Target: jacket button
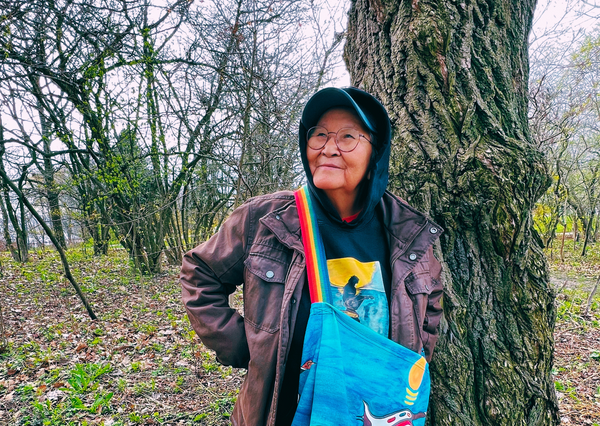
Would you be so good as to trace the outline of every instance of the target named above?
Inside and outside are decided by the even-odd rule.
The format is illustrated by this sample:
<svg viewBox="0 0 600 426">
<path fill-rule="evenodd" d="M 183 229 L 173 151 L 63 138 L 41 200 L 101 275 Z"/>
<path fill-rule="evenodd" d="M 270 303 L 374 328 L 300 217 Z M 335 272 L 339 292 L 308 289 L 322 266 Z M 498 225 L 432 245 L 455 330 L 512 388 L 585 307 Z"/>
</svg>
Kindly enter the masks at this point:
<svg viewBox="0 0 600 426">
<path fill-rule="evenodd" d="M 431 227 L 430 230 L 429 230 L 431 234 L 436 234 L 438 232 L 438 228 L 434 227 Z"/>
<path fill-rule="evenodd" d="M 412 261 L 416 260 L 417 256 L 415 253 L 412 253 L 409 255 L 409 259 Z"/>
<path fill-rule="evenodd" d="M 265 275 L 266 275 L 267 278 L 273 278 L 274 276 L 274 272 L 269 270 L 270 271 L 267 271 Z"/>
</svg>

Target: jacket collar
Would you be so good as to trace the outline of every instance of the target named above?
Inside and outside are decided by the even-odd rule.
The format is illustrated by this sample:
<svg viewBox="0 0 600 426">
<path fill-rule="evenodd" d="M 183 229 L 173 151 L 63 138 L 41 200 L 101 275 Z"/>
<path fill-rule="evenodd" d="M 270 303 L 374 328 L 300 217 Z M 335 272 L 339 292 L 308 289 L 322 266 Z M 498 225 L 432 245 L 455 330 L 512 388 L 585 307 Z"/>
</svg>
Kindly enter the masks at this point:
<svg viewBox="0 0 600 426">
<path fill-rule="evenodd" d="M 294 199 L 287 204 L 269 213 L 260 219 L 260 220 L 275 236 L 283 245 L 291 249 L 304 253 L 304 248 L 302 243 L 299 219 L 297 208 Z"/>
<path fill-rule="evenodd" d="M 383 223 L 389 234 L 389 246 L 392 263 L 401 256 L 408 265 L 417 263 L 443 231 L 441 227 L 394 195 L 386 191 L 379 204 L 382 211 Z M 264 216 L 260 220 L 275 236 L 285 246 L 304 254 L 304 249 L 301 238 L 299 219 L 295 201 L 292 201 Z"/>
<path fill-rule="evenodd" d="M 433 222 L 420 212 L 414 209 L 401 199 L 386 191 L 380 204 L 382 211 L 384 224 L 389 234 L 389 246 L 392 263 L 397 259 L 401 257 L 409 264 L 414 264 L 419 261 L 429 248 L 439 237 L 443 231 L 441 227 Z"/>
</svg>

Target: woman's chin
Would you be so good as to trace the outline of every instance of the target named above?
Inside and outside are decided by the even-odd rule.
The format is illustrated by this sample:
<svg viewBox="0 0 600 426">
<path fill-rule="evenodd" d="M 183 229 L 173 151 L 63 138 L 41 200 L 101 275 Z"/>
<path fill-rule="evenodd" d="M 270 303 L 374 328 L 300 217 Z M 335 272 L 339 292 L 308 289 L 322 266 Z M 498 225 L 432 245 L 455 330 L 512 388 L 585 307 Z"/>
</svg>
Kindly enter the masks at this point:
<svg viewBox="0 0 600 426">
<path fill-rule="evenodd" d="M 341 185 L 334 180 L 328 179 L 315 179 L 317 180 L 313 180 L 313 182 L 316 188 L 326 191 L 331 190 L 339 189 L 342 185 Z"/>
</svg>

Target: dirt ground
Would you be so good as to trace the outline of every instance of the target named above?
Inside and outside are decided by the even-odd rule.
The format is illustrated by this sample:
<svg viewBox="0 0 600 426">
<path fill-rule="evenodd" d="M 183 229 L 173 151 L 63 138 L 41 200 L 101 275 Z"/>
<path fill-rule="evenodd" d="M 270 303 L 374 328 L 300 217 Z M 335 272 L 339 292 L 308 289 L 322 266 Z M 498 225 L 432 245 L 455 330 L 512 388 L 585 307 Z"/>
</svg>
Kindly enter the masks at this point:
<svg viewBox="0 0 600 426">
<path fill-rule="evenodd" d="M 134 274 L 123 252 L 102 260 L 80 253 L 71 253 L 71 265 L 100 320 L 91 321 L 61 273 L 60 264 L 51 252 L 39 252 L 29 263 L 22 265 L 11 262 L 6 255 L 0 255 L 4 269 L 0 284 L 1 304 L 8 347 L 0 356 L 0 425 L 100 425 L 109 426 L 142 424 L 197 425 L 227 425 L 245 371 L 220 366 L 211 353 L 200 344 L 191 329 L 181 304 L 176 269 L 167 270 L 163 275 L 141 280 Z M 583 315 L 592 279 L 583 285 L 571 277 L 568 285 L 562 286 L 565 273 L 553 267 L 554 285 L 560 290 L 556 301 L 558 315 L 555 336 L 555 385 L 560 406 L 561 425 L 600 425 L 600 303 L 597 296 L 587 317 Z M 582 277 L 587 273 L 566 271 Z M 239 295 L 233 299 L 239 308 Z M 590 277 L 593 268 L 586 267 Z"/>
<path fill-rule="evenodd" d="M 199 342 L 190 327 L 181 304 L 176 270 L 170 270 L 161 276 L 141 281 L 133 275 L 128 260 L 123 258 L 99 260 L 85 257 L 71 262 L 99 320 L 91 321 L 68 283 L 60 277 L 60 264 L 49 254 L 42 254 L 25 265 L 15 265 L 3 259 L 4 275 L 0 285 L 4 320 L 9 350 L 0 356 L 0 425 L 82 425 L 185 424 L 226 425 L 245 372 L 221 366 Z"/>
<path fill-rule="evenodd" d="M 578 296 L 569 293 L 558 295 L 559 316 L 564 316 L 557 321 L 555 332 L 555 360 L 554 367 L 555 385 L 560 409 L 561 425 L 600 425 L 600 330 L 597 313 L 594 319 L 579 316 L 568 312 L 569 300 L 581 301 Z"/>
</svg>

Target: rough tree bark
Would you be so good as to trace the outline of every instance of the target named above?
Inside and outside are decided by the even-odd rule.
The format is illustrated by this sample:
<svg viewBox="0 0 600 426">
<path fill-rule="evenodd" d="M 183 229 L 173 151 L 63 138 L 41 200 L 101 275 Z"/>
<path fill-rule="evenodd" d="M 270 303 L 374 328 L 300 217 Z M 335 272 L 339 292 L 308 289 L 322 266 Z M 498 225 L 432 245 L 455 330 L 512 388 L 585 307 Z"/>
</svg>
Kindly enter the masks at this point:
<svg viewBox="0 0 600 426">
<path fill-rule="evenodd" d="M 354 85 L 377 95 L 389 110 L 394 129 L 391 189 L 428 214 L 446 230 L 436 250 L 445 267 L 445 318 L 440 327 L 441 338 L 431 366 L 433 387 L 429 423 L 436 425 L 549 425 L 558 423 L 558 410 L 551 372 L 553 359 L 554 293 L 548 283 L 548 272 L 539 237 L 533 229 L 531 209 L 550 184 L 543 157 L 531 141 L 527 119 L 528 61 L 527 41 L 536 0 L 449 0 L 413 1 L 354 0 L 350 11 L 345 58 Z"/>
</svg>

